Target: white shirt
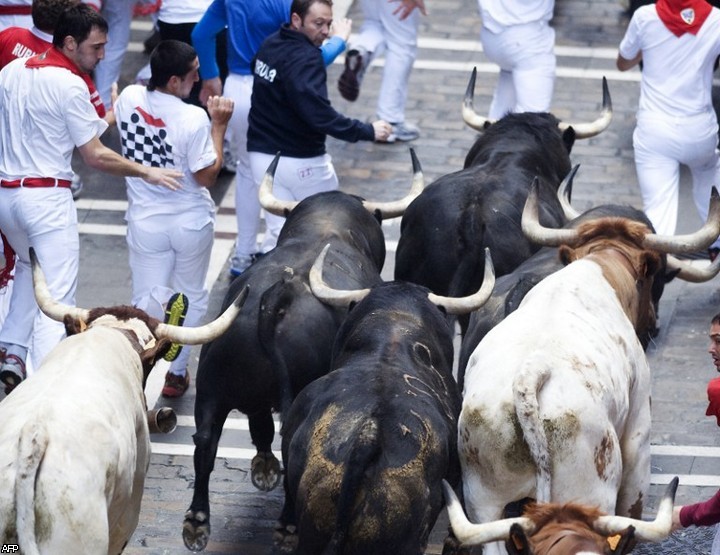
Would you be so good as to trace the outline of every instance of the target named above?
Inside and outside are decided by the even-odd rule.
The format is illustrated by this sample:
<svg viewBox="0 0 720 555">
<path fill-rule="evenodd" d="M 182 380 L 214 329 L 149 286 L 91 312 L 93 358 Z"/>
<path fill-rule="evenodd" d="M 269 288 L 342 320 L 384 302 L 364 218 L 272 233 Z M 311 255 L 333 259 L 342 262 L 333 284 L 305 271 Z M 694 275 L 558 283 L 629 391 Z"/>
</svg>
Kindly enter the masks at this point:
<svg viewBox="0 0 720 555">
<path fill-rule="evenodd" d="M 712 110 L 711 94 L 714 62 L 720 53 L 720 10 L 714 8 L 696 35 L 686 33 L 678 37 L 665 27 L 657 14 L 655 5 L 646 5 L 638 9 L 634 14 L 619 48 L 620 56 L 631 61 L 642 50 L 643 63 L 639 112 L 647 110 L 676 117 L 691 116 Z"/>
<path fill-rule="evenodd" d="M 182 190 L 172 191 L 166 188 L 152 185 L 137 177 L 126 177 L 129 206 L 126 216 L 136 219 L 146 218 L 158 214 L 170 214 L 187 213 L 189 225 L 202 226 L 214 219 L 215 205 L 207 189 L 196 182 L 193 173 L 212 165 L 218 157 L 212 142 L 210 120 L 202 108 L 185 103 L 175 96 L 158 91 L 147 91 L 146 86 L 130 85 L 121 92 L 115 105 L 117 125 L 120 132 L 122 153 L 124 157 L 147 166 L 171 168 L 181 171 L 183 175 L 179 180 L 182 186 Z"/>
<path fill-rule="evenodd" d="M 11 179 L 26 177 L 51 177 L 63 179 L 72 179 L 71 159 L 74 148 L 85 144 L 106 130 L 107 123 L 99 118 L 91 102 L 87 86 L 81 78 L 64 68 L 48 67 L 33 69 L 25 67 L 26 59 L 21 58 L 11 62 L 0 71 L 0 178 Z"/>
<path fill-rule="evenodd" d="M 212 0 L 163 0 L 158 13 L 158 19 L 163 22 L 172 24 L 189 23 L 197 23 L 202 17 L 212 2 Z"/>
<path fill-rule="evenodd" d="M 483 26 L 495 34 L 503 31 L 504 27 L 542 21 L 548 22 L 553 18 L 554 0 L 478 0 L 479 8 Z"/>
</svg>

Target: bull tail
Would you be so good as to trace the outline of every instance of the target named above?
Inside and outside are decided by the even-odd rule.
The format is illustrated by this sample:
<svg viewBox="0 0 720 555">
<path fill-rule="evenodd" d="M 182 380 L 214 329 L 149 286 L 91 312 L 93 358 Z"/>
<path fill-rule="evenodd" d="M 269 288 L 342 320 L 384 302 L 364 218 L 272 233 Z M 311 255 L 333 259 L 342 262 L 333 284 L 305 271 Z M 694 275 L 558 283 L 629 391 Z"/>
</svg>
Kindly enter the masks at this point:
<svg viewBox="0 0 720 555">
<path fill-rule="evenodd" d="M 514 380 L 513 387 L 514 405 L 519 424 L 537 470 L 536 498 L 537 502 L 551 502 L 551 472 L 552 464 L 548 440 L 540 415 L 540 410 L 538 398 L 540 391 L 551 374 L 550 368 L 538 366 L 531 361 L 527 361 Z"/>
<path fill-rule="evenodd" d="M 334 555 L 344 552 L 349 528 L 355 517 L 354 507 L 356 503 L 358 494 L 362 491 L 362 485 L 367 469 L 378 456 L 380 451 L 378 432 L 378 422 L 376 416 L 370 416 L 361 423 L 355 436 L 351 454 L 345 465 L 345 473 L 343 477 L 337 504 L 337 519 L 334 533 L 328 545 L 321 555 Z"/>
<path fill-rule="evenodd" d="M 36 481 L 39 469 L 48 445 L 48 436 L 46 427 L 39 420 L 35 419 L 23 425 L 20 435 L 16 468 L 17 472 L 15 484 L 16 523 L 19 543 L 25 555 L 40 555 L 35 534 L 35 509 Z"/>
</svg>

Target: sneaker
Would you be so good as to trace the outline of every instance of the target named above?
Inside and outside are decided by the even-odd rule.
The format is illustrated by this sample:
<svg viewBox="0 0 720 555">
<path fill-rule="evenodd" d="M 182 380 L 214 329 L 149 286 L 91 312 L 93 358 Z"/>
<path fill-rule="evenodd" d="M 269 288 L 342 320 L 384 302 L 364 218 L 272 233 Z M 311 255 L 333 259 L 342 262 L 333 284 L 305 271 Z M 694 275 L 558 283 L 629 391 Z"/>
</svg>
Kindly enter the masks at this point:
<svg viewBox="0 0 720 555">
<path fill-rule="evenodd" d="M 223 146 L 223 170 L 234 175 L 237 171 L 237 167 L 238 163 L 234 152 L 231 148 L 230 142 L 224 139 Z"/>
<path fill-rule="evenodd" d="M 368 52 L 362 46 L 354 49 L 349 50 L 345 58 L 345 68 L 338 81 L 338 89 L 342 97 L 349 101 L 355 101 L 359 95 L 361 83 L 368 64 L 369 58 Z"/>
<path fill-rule="evenodd" d="M 187 371 L 184 376 L 180 376 L 167 371 L 165 378 L 165 382 L 161 393 L 163 397 L 172 398 L 182 397 L 189 387 L 190 383 L 190 376 Z"/>
<path fill-rule="evenodd" d="M 2 363 L 0 366 L 0 381 L 5 384 L 5 393 L 8 394 L 26 378 L 26 370 L 25 363 L 19 356 L 12 354 L 6 354 Z"/>
<path fill-rule="evenodd" d="M 187 297 L 181 293 L 174 293 L 167 302 L 165 314 L 165 323 L 170 325 L 181 326 L 183 325 L 188 308 L 189 302 Z M 182 349 L 182 344 L 173 343 L 168 351 L 163 358 L 167 361 L 172 361 L 176 359 Z"/>
<path fill-rule="evenodd" d="M 72 196 L 74 200 L 78 198 L 82 191 L 84 186 L 80 175 L 75 174 L 72 179 L 70 188 Z"/>
<path fill-rule="evenodd" d="M 259 253 L 254 253 L 248 256 L 240 256 L 234 255 L 231 261 L 230 274 L 232 278 L 239 276 L 261 257 L 266 253 L 261 253 L 257 252 Z"/>
<path fill-rule="evenodd" d="M 414 140 L 418 138 L 420 134 L 419 128 L 416 126 L 403 121 L 398 123 L 392 123 L 392 132 L 385 141 L 379 141 L 377 142 L 390 143 L 394 143 L 397 141 L 405 142 Z"/>
</svg>

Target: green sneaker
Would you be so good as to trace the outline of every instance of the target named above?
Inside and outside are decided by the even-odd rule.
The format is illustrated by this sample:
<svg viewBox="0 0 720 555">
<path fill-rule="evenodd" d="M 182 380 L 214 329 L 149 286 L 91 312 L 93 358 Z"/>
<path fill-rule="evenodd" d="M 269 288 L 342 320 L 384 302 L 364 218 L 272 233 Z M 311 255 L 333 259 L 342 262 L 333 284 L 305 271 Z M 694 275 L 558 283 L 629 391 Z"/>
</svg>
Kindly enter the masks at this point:
<svg viewBox="0 0 720 555">
<path fill-rule="evenodd" d="M 176 293 L 171 296 L 166 305 L 165 318 L 164 322 L 169 325 L 182 326 L 184 322 L 187 313 L 189 302 L 187 296 L 181 293 Z M 176 359 L 182 349 L 182 344 L 173 343 L 163 358 L 167 361 L 172 361 Z"/>
</svg>

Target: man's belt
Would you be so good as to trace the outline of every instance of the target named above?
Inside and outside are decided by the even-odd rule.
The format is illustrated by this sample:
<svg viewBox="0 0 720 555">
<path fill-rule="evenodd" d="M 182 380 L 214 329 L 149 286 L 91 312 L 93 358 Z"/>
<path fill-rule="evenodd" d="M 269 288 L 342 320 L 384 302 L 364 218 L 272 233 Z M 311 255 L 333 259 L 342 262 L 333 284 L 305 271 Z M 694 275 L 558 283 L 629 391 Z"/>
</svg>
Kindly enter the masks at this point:
<svg viewBox="0 0 720 555">
<path fill-rule="evenodd" d="M 28 5 L 0 5 L 0 15 L 31 15 L 32 11 L 32 7 Z"/>
<path fill-rule="evenodd" d="M 22 187 L 33 188 L 48 188 L 53 187 L 70 188 L 71 184 L 70 180 L 52 178 L 30 177 L 16 180 L 8 180 L 0 179 L 0 188 L 18 188 Z"/>
</svg>

